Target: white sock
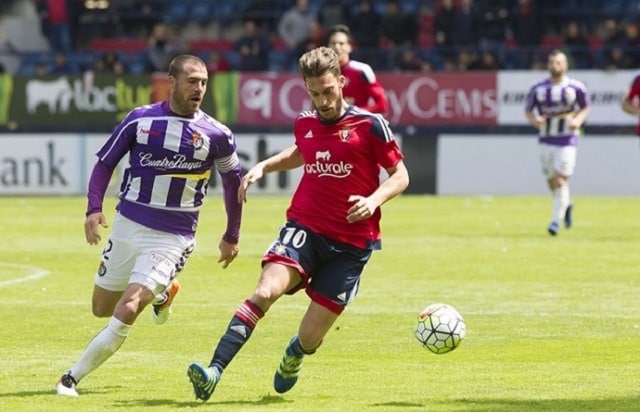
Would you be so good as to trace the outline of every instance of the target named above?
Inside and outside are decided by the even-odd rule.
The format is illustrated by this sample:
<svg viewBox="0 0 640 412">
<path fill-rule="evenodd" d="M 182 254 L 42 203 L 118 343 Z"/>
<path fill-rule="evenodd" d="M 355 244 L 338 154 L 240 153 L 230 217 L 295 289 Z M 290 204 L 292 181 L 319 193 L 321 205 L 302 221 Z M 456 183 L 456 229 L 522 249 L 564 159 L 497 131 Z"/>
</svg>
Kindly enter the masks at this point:
<svg viewBox="0 0 640 412">
<path fill-rule="evenodd" d="M 132 326 L 125 324 L 114 317 L 111 317 L 106 327 L 103 329 L 90 341 L 81 357 L 77 362 L 70 370 L 71 374 L 77 382 L 93 371 L 113 355 L 123 343 L 129 333 Z"/>
<path fill-rule="evenodd" d="M 564 219 L 565 214 L 566 210 L 570 203 L 570 193 L 568 183 L 554 190 L 554 195 L 552 205 L 552 221 L 559 222 Z"/>
</svg>

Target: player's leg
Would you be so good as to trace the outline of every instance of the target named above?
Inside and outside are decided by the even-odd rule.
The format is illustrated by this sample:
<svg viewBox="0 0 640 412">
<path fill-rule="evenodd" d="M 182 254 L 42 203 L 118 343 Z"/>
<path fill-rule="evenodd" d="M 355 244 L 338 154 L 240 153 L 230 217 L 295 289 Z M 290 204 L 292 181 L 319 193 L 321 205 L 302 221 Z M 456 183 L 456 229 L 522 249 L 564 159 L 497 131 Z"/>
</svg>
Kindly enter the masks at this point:
<svg viewBox="0 0 640 412">
<path fill-rule="evenodd" d="M 552 214 L 552 222 L 549 228 L 549 234 L 556 235 L 559 227 L 559 222 L 564 221 L 566 227 L 572 226 L 572 205 L 569 186 L 569 178 L 574 172 L 576 161 L 576 146 L 567 146 L 554 148 L 553 171 L 549 179 L 550 184 L 553 189 Z M 553 229 L 552 231 L 552 225 L 555 225 Z"/>
<path fill-rule="evenodd" d="M 102 259 L 95 281 L 93 301 L 93 312 L 103 316 L 112 315 L 107 325 L 91 340 L 80 358 L 60 380 L 56 386 L 58 394 L 73 396 L 78 396 L 75 387 L 78 382 L 112 356 L 124 342 L 138 316 L 160 291 L 166 289 L 180 264 L 185 249 L 189 244 L 190 239 L 157 231 L 150 231 L 135 223 L 117 216 L 114 222 L 112 236 L 103 252 Z M 111 299 L 118 294 L 122 295 L 113 309 Z"/>
<path fill-rule="evenodd" d="M 296 287 L 301 281 L 301 276 L 296 268 L 279 263 L 266 262 L 257 285 L 251 297 L 240 305 L 231 319 L 223 336 L 220 338 L 208 367 L 193 362 L 189 367 L 187 373 L 192 383 L 196 397 L 205 401 L 209 399 L 221 377 L 222 372 L 239 352 L 250 337 L 258 322 L 264 315 L 273 303 L 286 292 Z"/>
<path fill-rule="evenodd" d="M 182 252 L 180 257 L 176 266 L 175 274 L 170 284 L 160 293 L 155 296 L 152 302 L 152 308 L 151 313 L 154 322 L 159 325 L 166 323 L 172 312 L 172 304 L 175 297 L 180 290 L 181 286 L 177 278 L 178 274 L 183 270 L 186 265 L 188 259 L 194 250 L 195 248 L 195 238 L 175 235 L 177 244 L 182 244 Z"/>
<path fill-rule="evenodd" d="M 101 365 L 115 353 L 125 341 L 138 315 L 155 296 L 148 288 L 135 282 L 128 286 L 115 308 L 113 315 L 106 326 L 91 340 L 78 360 L 61 379 L 57 386 L 59 394 L 66 395 L 70 388 L 68 386 L 70 379 L 74 389 L 78 382 Z"/>
<path fill-rule="evenodd" d="M 321 260 L 329 263 L 318 269 L 311 279 L 306 290 L 312 301 L 300 324 L 298 335 L 293 337 L 289 343 L 274 376 L 274 388 L 279 393 L 288 392 L 296 383 L 299 376 L 304 356 L 315 353 L 333 324 L 346 307 L 354 300 L 358 291 L 360 276 L 371 255 L 372 250 L 364 250 L 333 242 L 326 239 L 322 239 L 316 242 L 316 252 L 321 256 Z"/>
<path fill-rule="evenodd" d="M 291 389 L 297 381 L 300 373 L 304 356 L 314 354 L 322 342 L 324 337 L 339 316 L 339 313 L 334 312 L 319 304 L 312 301 L 309 306 L 301 322 L 299 329 L 298 334 L 291 339 L 287 347 L 274 376 L 274 388 L 279 393 L 284 393 Z"/>
</svg>

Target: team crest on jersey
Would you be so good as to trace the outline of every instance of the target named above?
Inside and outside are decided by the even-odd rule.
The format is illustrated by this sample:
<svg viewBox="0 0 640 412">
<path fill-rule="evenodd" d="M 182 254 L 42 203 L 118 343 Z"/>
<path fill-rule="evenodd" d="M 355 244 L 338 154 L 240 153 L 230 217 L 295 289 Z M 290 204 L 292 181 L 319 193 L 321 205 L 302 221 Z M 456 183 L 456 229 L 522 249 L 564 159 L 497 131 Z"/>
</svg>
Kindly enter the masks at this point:
<svg viewBox="0 0 640 412">
<path fill-rule="evenodd" d="M 204 144 L 204 140 L 202 136 L 198 131 L 191 136 L 191 143 L 195 150 L 198 150 L 202 148 Z"/>
<path fill-rule="evenodd" d="M 99 266 L 98 268 L 97 275 L 101 277 L 105 275 L 107 270 L 104 261 L 101 261 Z"/>
<path fill-rule="evenodd" d="M 339 135 L 342 141 L 346 141 L 348 140 L 350 136 L 352 131 L 351 130 L 347 128 L 344 128 L 339 131 Z"/>
</svg>

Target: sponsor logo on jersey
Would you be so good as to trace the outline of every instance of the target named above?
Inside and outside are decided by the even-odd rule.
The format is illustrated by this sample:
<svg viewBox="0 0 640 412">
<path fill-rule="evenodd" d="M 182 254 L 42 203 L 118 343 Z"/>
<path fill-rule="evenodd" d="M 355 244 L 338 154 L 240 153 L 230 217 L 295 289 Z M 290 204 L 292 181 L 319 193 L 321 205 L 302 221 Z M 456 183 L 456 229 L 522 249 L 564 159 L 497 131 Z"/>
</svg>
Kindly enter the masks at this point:
<svg viewBox="0 0 640 412">
<path fill-rule="evenodd" d="M 161 159 L 154 159 L 152 153 L 140 153 L 139 158 L 140 166 L 145 167 L 150 167 L 161 170 L 171 169 L 186 170 L 194 170 L 202 168 L 203 161 L 194 160 L 188 161 L 186 156 L 183 154 L 176 154 L 171 158 L 165 157 Z"/>
<path fill-rule="evenodd" d="M 320 177 L 327 177 L 344 178 L 349 176 L 354 166 L 351 164 L 343 161 L 337 162 L 330 162 L 332 156 L 329 150 L 324 151 L 317 151 L 315 155 L 315 162 L 306 164 L 305 167 L 305 172 L 309 174 L 317 175 Z"/>
<path fill-rule="evenodd" d="M 150 136 L 159 135 L 161 134 L 161 132 L 156 130 L 150 129 L 146 129 L 140 128 L 139 130 L 139 134 L 146 134 Z"/>
<path fill-rule="evenodd" d="M 311 130 L 309 130 L 304 136 L 304 138 L 313 138 L 313 134 Z"/>
</svg>

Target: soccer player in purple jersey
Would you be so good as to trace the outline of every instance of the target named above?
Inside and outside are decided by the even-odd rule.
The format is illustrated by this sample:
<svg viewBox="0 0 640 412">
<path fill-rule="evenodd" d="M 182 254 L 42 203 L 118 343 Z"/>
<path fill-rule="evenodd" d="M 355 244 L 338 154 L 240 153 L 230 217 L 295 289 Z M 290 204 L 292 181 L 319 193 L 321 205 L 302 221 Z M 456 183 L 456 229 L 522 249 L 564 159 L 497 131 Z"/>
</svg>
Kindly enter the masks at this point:
<svg viewBox="0 0 640 412">
<path fill-rule="evenodd" d="M 566 55 L 559 50 L 553 50 L 548 57 L 549 77 L 533 85 L 527 94 L 525 112 L 528 122 L 539 131 L 539 138 L 542 168 L 550 189 L 553 193 L 551 222 L 548 227 L 548 232 L 552 235 L 557 235 L 560 221 L 564 221 L 564 226 L 569 229 L 573 223 L 572 216 L 573 204 L 570 197 L 569 180 L 575 170 L 578 138 L 590 109 L 590 101 L 587 89 L 583 83 L 566 75 L 569 65 Z"/>
<path fill-rule="evenodd" d="M 242 210 L 242 203 L 237 196 L 241 181 L 241 170 L 232 131 L 200 110 L 208 79 L 206 65 L 199 57 L 181 54 L 171 62 L 169 69 L 170 100 L 133 109 L 116 128 L 97 154 L 98 158 L 88 183 L 88 203 L 84 228 L 87 242 L 93 246 L 101 241 L 100 227 L 109 227 L 102 208 L 109 180 L 121 159 L 128 155 L 128 166 L 123 175 L 116 215 L 95 279 L 92 304 L 93 314 L 98 317 L 110 317 L 108 324 L 92 339 L 79 359 L 57 382 L 56 391 L 59 395 L 78 396 L 76 385 L 115 353 L 124 342 L 139 314 L 151 303 L 153 319 L 159 324 L 165 323 L 171 310 L 171 304 L 179 288 L 176 277 L 184 267 L 195 246 L 195 235 L 200 208 L 205 198 L 211 171 L 214 164 L 222 178 L 226 216 L 226 229 L 219 243 L 220 256 L 218 261 L 224 269 L 237 257 Z"/>
<path fill-rule="evenodd" d="M 404 191 L 410 181 L 402 155 L 386 120 L 380 115 L 347 104 L 342 93 L 345 82 L 336 53 L 328 47 L 320 47 L 306 53 L 299 59 L 299 69 L 316 111 L 299 113 L 294 125 L 295 145 L 257 164 L 244 175 L 238 198 L 245 201 L 248 187 L 267 173 L 302 167 L 304 172 L 286 214 L 287 220 L 262 260 L 262 273 L 251 296 L 239 306 L 219 342 L 207 367 L 193 362 L 187 372 L 197 398 L 205 401 L 210 398 L 224 370 L 251 335 L 258 322 L 280 297 L 304 289 L 311 300 L 297 331 L 288 344 L 274 377 L 274 388 L 279 393 L 288 392 L 297 381 L 304 356 L 315 353 L 332 325 L 357 293 L 361 274 L 373 251 L 381 247 L 380 229 L 381 205 Z M 380 183 L 380 168 L 384 168 L 390 177 Z"/>
</svg>

